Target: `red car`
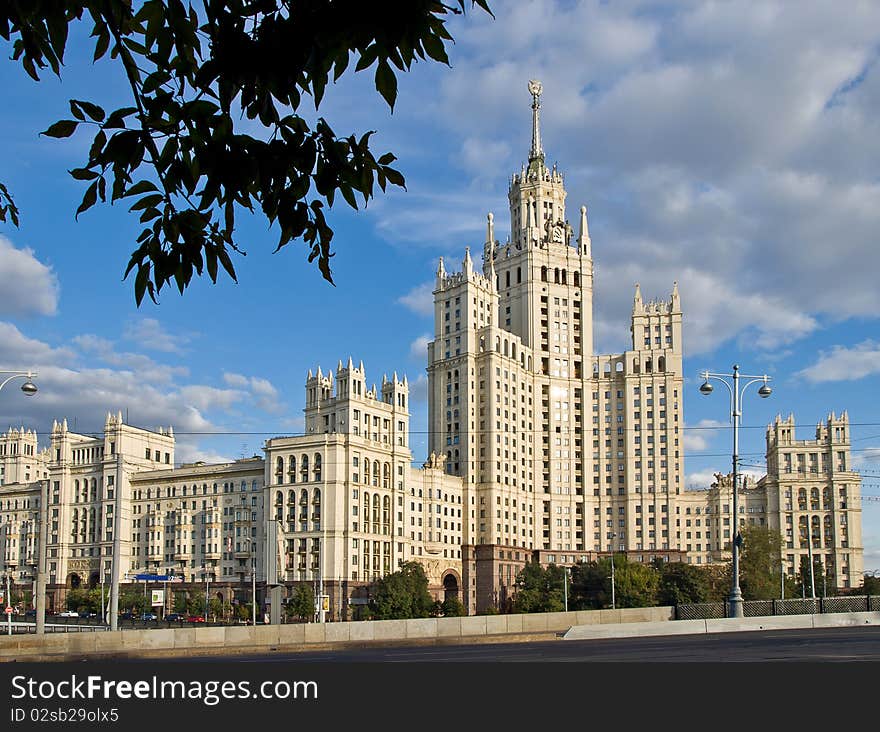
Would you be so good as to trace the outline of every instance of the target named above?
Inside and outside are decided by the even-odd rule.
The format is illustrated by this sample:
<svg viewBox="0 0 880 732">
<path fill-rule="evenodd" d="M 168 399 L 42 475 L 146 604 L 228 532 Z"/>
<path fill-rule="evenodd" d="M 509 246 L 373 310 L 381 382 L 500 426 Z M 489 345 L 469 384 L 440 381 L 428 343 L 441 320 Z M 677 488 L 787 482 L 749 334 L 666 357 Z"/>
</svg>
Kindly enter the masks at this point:
<svg viewBox="0 0 880 732">
<path fill-rule="evenodd" d="M 191 615 L 186 618 L 186 622 L 191 623 L 205 623 L 205 617 L 201 615 Z"/>
</svg>

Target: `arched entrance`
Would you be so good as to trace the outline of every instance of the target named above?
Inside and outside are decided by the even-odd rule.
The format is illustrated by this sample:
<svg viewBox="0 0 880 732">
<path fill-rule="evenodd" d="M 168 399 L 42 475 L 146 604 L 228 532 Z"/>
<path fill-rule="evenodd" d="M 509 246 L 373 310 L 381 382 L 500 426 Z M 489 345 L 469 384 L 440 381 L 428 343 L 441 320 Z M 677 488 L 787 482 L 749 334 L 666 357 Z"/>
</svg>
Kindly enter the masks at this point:
<svg viewBox="0 0 880 732">
<path fill-rule="evenodd" d="M 89 589 L 95 589 L 100 582 L 100 575 L 98 571 L 92 571 L 89 576 L 88 585 Z"/>
<path fill-rule="evenodd" d="M 75 590 L 80 589 L 82 582 L 81 577 L 75 573 L 71 573 L 68 578 L 68 588 Z"/>
<path fill-rule="evenodd" d="M 459 586 L 457 577 L 451 572 L 443 576 L 444 600 L 448 600 L 453 598 L 458 599 L 459 593 Z"/>
</svg>

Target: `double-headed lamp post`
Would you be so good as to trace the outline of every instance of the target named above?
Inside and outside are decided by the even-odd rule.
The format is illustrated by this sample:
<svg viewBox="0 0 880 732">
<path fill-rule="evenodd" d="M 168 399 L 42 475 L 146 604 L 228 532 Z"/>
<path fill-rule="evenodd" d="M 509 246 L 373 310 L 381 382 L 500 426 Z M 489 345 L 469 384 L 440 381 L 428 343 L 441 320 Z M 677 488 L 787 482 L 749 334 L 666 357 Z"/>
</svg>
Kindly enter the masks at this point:
<svg viewBox="0 0 880 732">
<path fill-rule="evenodd" d="M 739 526 L 738 487 L 739 431 L 740 420 L 742 413 L 742 396 L 748 386 L 755 383 L 763 383 L 758 390 L 758 395 L 763 398 L 770 396 L 772 390 L 768 383 L 770 377 L 765 374 L 761 376 L 740 374 L 738 365 L 733 365 L 733 374 L 715 373 L 705 370 L 700 375 L 704 380 L 699 391 L 704 395 L 712 394 L 713 388 L 710 379 L 721 381 L 729 390 L 731 397 L 731 415 L 733 428 L 732 481 L 733 505 L 732 568 L 732 582 L 729 600 L 730 608 L 730 617 L 743 617 L 743 601 L 739 581 L 739 552 L 741 541 Z M 749 379 L 741 387 L 739 382 L 740 378 Z M 728 382 L 726 378 L 732 378 L 732 384 Z"/>
</svg>

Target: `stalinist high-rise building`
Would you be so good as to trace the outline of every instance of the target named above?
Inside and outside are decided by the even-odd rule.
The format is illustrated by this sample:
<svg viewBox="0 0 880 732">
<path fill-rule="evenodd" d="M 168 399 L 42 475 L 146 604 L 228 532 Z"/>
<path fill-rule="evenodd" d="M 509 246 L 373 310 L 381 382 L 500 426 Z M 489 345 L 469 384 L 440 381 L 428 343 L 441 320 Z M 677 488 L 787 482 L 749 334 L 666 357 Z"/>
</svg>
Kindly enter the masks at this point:
<svg viewBox="0 0 880 732">
<path fill-rule="evenodd" d="M 489 214 L 480 272 L 466 248 L 460 272 L 449 272 L 441 259 L 434 288 L 435 332 L 428 349 L 430 449 L 445 456 L 446 471 L 462 478 L 467 517 L 463 527 L 463 587 L 467 604 L 478 609 L 505 603 L 520 568 L 537 553 L 542 562 L 569 563 L 613 550 L 629 550 L 646 562 L 654 555 L 677 560 L 680 550 L 673 531 L 676 497 L 683 488 L 681 307 L 675 284 L 668 300 L 645 302 L 636 285 L 631 322 L 632 349 L 620 354 L 595 355 L 593 341 L 593 258 L 585 205 L 576 214 L 577 230 L 568 221 L 563 173 L 546 164 L 540 128 L 541 83 L 531 81 L 532 134 L 527 163 L 511 177 L 509 188 L 510 236 L 504 244 L 496 240 L 493 214 Z"/>
</svg>

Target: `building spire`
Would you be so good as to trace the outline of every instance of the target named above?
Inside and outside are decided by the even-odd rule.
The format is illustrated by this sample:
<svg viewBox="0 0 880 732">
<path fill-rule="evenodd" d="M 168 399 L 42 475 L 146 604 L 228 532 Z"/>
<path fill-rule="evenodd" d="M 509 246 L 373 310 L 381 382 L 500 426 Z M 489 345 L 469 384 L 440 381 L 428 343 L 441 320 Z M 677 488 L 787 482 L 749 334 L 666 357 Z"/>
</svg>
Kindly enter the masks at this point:
<svg viewBox="0 0 880 732">
<path fill-rule="evenodd" d="M 583 256 L 591 257 L 591 244 L 588 227 L 586 206 L 582 205 L 580 209 L 580 220 L 578 242 L 579 253 Z"/>
<path fill-rule="evenodd" d="M 541 142 L 539 113 L 540 107 L 540 97 L 542 93 L 542 85 L 540 81 L 534 80 L 528 81 L 528 89 L 532 97 L 533 122 L 532 129 L 532 138 L 529 159 L 530 164 L 535 159 L 543 160 L 544 154 Z"/>
</svg>

